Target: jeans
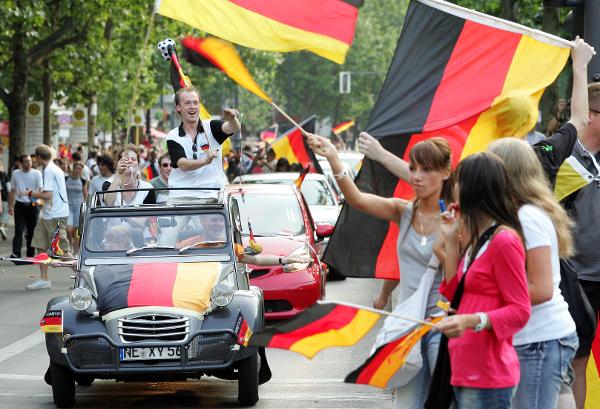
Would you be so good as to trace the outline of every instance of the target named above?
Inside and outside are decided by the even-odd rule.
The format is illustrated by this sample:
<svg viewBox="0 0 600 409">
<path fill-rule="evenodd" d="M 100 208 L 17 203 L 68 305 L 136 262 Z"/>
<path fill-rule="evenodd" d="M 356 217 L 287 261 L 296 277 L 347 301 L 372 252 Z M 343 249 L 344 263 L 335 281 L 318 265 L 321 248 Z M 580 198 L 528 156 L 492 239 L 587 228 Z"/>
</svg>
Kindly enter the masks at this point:
<svg viewBox="0 0 600 409">
<path fill-rule="evenodd" d="M 495 388 L 482 388 L 460 387 L 455 386 L 454 391 L 458 409 L 512 409 L 512 400 L 515 389 L 515 387 L 503 388 L 493 389 Z"/>
<path fill-rule="evenodd" d="M 35 253 L 35 249 L 31 245 L 35 228 L 38 220 L 39 211 L 39 207 L 17 201 L 15 201 L 14 213 L 15 227 L 15 234 L 13 238 L 12 247 L 13 248 L 12 252 L 16 257 L 21 257 L 21 250 L 23 242 L 23 232 L 26 230 L 27 257 L 33 257 Z"/>
<path fill-rule="evenodd" d="M 403 386 L 394 390 L 394 407 L 398 409 L 422 409 L 424 405 L 428 393 L 431 376 L 435 367 L 441 335 L 439 332 L 429 332 L 421 339 L 421 352 L 423 360 L 423 365 L 420 370 L 410 382 Z"/>
<path fill-rule="evenodd" d="M 578 339 L 576 333 L 570 335 L 560 339 L 515 346 L 520 361 L 521 377 L 513 402 L 515 409 L 556 409 L 562 383 L 569 383 L 568 368 L 578 348 Z"/>
</svg>

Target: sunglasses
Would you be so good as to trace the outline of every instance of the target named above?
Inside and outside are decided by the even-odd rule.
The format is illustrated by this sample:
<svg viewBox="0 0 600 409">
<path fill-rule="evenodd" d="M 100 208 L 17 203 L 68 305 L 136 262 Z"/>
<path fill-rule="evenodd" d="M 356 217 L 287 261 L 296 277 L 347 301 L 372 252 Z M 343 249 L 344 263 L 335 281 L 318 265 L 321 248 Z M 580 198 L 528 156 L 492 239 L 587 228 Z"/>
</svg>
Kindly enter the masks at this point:
<svg viewBox="0 0 600 409">
<path fill-rule="evenodd" d="M 170 167 L 172 167 L 172 164 L 170 163 L 163 163 L 162 162 L 161 167 L 165 168 Z"/>
</svg>

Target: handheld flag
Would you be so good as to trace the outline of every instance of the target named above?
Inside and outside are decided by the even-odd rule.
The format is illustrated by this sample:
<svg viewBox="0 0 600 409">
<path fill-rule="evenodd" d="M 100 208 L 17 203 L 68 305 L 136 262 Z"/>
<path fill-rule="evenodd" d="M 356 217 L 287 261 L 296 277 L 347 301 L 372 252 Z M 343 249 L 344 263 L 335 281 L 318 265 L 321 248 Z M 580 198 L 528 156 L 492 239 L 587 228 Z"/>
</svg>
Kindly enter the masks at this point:
<svg viewBox="0 0 600 409">
<path fill-rule="evenodd" d="M 388 384 L 397 372 L 404 364 L 410 352 L 415 345 L 425 334 L 431 330 L 432 326 L 416 325 L 413 329 L 399 339 L 390 342 L 380 347 L 358 368 L 347 375 L 344 381 L 346 383 L 366 384 L 381 388 L 386 388 Z M 443 317 L 437 317 L 432 320 L 433 325 L 437 323 L 443 319 Z"/>
<path fill-rule="evenodd" d="M 60 225 L 57 225 L 57 226 L 51 238 L 51 246 L 49 251 L 51 255 L 62 256 L 64 253 L 62 249 L 61 249 L 59 245 L 60 241 Z"/>
<path fill-rule="evenodd" d="M 273 141 L 277 139 L 278 133 L 278 124 L 274 124 L 274 125 L 260 132 L 260 139 L 268 143 L 272 143 Z"/>
<path fill-rule="evenodd" d="M 294 182 L 294 185 L 299 189 L 300 189 L 304 180 L 306 176 L 309 172 L 310 168 L 310 166 L 307 166 L 301 171 L 299 176 L 298 177 Z"/>
<path fill-rule="evenodd" d="M 288 160 L 290 164 L 296 163 L 300 163 L 302 167 L 311 166 L 311 170 L 319 173 L 323 173 L 318 161 L 314 153 L 307 143 L 305 137 L 300 128 L 293 128 L 285 133 L 278 139 L 273 142 L 271 146 L 275 153 L 277 159 L 284 157 Z M 316 118 L 314 115 L 300 123 L 301 127 L 308 132 L 313 133 L 315 129 Z"/>
<path fill-rule="evenodd" d="M 249 345 L 254 346 L 287 349 L 311 358 L 323 349 L 335 346 L 348 346 L 353 345 L 365 336 L 379 319 L 380 314 L 358 308 L 332 303 L 316 304 L 310 307 L 292 319 L 276 325 L 266 331 L 254 334 L 250 339 Z"/>
<path fill-rule="evenodd" d="M 248 219 L 249 239 L 249 244 L 248 248 L 249 254 L 250 254 L 254 255 L 259 254 L 263 251 L 263 247 L 256 241 L 252 228 L 250 221 Z"/>
<path fill-rule="evenodd" d="M 407 161 L 410 148 L 418 142 L 436 136 L 447 138 L 452 150 L 453 166 L 466 155 L 483 150 L 496 138 L 503 136 L 521 136 L 527 133 L 535 123 L 538 103 L 545 88 L 554 81 L 565 65 L 570 52 L 570 43 L 559 38 L 438 0 L 411 0 L 398 44 L 377 102 L 372 111 L 366 131 L 378 139 L 387 150 Z M 345 206 L 337 222 L 341 227 L 331 236 L 323 261 L 348 276 L 400 279 L 396 247 L 398 235 L 397 224 L 379 220 Z M 410 198 L 414 195 L 408 183 L 401 181 L 379 164 L 366 158 L 356 182 L 360 189 L 384 197 Z M 364 239 L 359 242 L 354 239 L 359 235 Z"/>
<path fill-rule="evenodd" d="M 338 135 L 349 129 L 355 125 L 355 121 L 351 120 L 352 121 L 347 121 L 339 124 L 332 128 L 332 132 L 336 135 Z"/>
<path fill-rule="evenodd" d="M 592 345 L 592 350 L 586 371 L 587 373 L 586 379 L 587 381 L 587 391 L 585 409 L 591 409 L 595 407 L 594 405 L 600 400 L 600 331 L 596 331 L 596 336 Z"/>
<path fill-rule="evenodd" d="M 252 48 L 280 52 L 307 50 L 340 64 L 344 63 L 345 57 L 353 41 L 356 21 L 358 16 L 358 9 L 362 4 L 363 0 L 228 0 L 157 0 L 155 7 L 156 13 L 181 21 L 193 27 L 237 44 Z"/>
<path fill-rule="evenodd" d="M 273 100 L 261 89 L 247 69 L 233 45 L 229 42 L 216 37 L 198 38 L 188 36 L 182 40 L 184 58 L 191 64 L 203 66 L 214 66 L 222 71 L 235 82 L 269 103 Z"/>
</svg>

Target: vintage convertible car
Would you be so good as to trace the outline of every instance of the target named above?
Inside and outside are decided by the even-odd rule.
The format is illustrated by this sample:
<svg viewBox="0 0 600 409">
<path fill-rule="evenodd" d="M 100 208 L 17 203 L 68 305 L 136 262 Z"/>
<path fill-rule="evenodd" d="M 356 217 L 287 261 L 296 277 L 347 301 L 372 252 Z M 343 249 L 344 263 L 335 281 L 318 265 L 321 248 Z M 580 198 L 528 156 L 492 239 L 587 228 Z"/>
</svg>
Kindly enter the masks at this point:
<svg viewBox="0 0 600 409">
<path fill-rule="evenodd" d="M 199 202 L 174 205 L 144 205 L 129 207 L 103 207 L 95 205 L 97 197 L 84 204 L 80 221 L 81 247 L 74 277 L 74 288 L 70 295 L 49 300 L 41 326 L 45 333 L 50 366 L 45 378 L 52 387 L 54 402 L 58 407 L 71 407 L 75 402 L 75 384 L 90 385 L 95 378 L 123 381 L 179 381 L 208 375 L 238 381 L 238 401 L 245 406 L 258 402 L 258 385 L 271 377 L 263 350 L 246 346 L 250 335 L 263 329 L 264 321 L 263 291 L 250 285 L 246 265 L 239 262 L 235 252 L 242 246 L 241 225 L 237 200 L 224 190 L 209 191 L 210 197 Z"/>
</svg>

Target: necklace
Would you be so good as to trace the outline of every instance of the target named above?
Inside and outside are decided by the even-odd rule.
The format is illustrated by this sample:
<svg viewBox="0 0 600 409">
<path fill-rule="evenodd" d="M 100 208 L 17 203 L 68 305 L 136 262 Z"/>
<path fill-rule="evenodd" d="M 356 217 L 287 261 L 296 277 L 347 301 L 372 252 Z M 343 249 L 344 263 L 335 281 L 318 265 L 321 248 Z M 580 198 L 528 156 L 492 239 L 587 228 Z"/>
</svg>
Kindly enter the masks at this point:
<svg viewBox="0 0 600 409">
<path fill-rule="evenodd" d="M 420 245 L 422 246 L 426 246 L 428 241 L 427 237 L 431 232 L 431 231 L 438 219 L 439 215 L 435 217 L 433 221 L 430 225 L 426 231 L 423 227 L 421 213 L 419 207 L 417 207 L 417 211 L 418 215 L 419 223 L 421 234 Z"/>
</svg>

